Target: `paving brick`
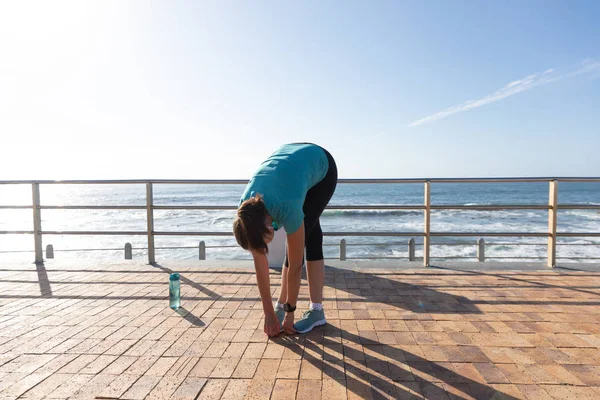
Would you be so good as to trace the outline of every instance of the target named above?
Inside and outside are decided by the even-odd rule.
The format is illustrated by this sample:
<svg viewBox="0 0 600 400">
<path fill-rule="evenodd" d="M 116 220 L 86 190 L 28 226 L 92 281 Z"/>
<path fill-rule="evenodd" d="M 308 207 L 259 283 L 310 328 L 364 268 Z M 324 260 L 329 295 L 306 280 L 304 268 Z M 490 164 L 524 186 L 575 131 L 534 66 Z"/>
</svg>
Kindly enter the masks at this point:
<svg viewBox="0 0 600 400">
<path fill-rule="evenodd" d="M 69 374 L 58 374 L 58 373 L 49 376 L 44 380 L 26 392 L 22 397 L 29 398 L 42 398 L 46 396 L 52 392 L 62 384 L 73 376 Z"/>
<path fill-rule="evenodd" d="M 208 358 L 202 357 L 191 371 L 189 375 L 195 377 L 209 377 L 216 366 L 220 360 L 219 358 Z"/>
<path fill-rule="evenodd" d="M 161 378 L 152 376 L 142 376 L 124 393 L 122 397 L 127 399 L 136 400 L 141 400 L 145 398 L 153 389 L 159 382 Z"/>
<path fill-rule="evenodd" d="M 249 399 L 253 397 L 248 396 L 248 391 L 250 384 L 251 380 L 237 379 L 233 379 L 229 381 L 229 382 L 220 400 L 235 400 L 248 398 Z"/>
<path fill-rule="evenodd" d="M 248 345 L 248 343 L 231 343 L 223 355 L 224 358 L 241 358 L 243 355 Z"/>
<path fill-rule="evenodd" d="M 198 396 L 198 395 L 202 390 L 203 386 L 206 384 L 207 380 L 202 378 L 189 377 L 185 379 L 172 396 L 172 398 L 176 399 L 187 400 L 195 400 Z"/>
<path fill-rule="evenodd" d="M 26 392 L 45 380 L 50 374 L 39 374 L 35 373 L 23 375 L 17 373 L 14 375 L 21 375 L 21 377 L 12 384 L 4 389 L 0 392 L 0 396 L 4 397 L 13 398 L 18 398 Z"/>
<path fill-rule="evenodd" d="M 485 383 L 485 380 L 474 365 L 470 363 L 452 363 L 454 370 L 457 374 L 465 379 L 464 383 L 469 383 L 474 382 Z"/>
<path fill-rule="evenodd" d="M 252 379 L 258 367 L 260 360 L 258 359 L 241 359 L 232 375 L 232 378 Z"/>
<path fill-rule="evenodd" d="M 250 381 L 247 389 L 245 398 L 254 400 L 270 398 L 275 384 L 275 379 L 258 377 L 256 377 Z"/>
<path fill-rule="evenodd" d="M 74 395 L 69 397 L 69 399 L 75 399 L 79 400 L 84 399 L 93 399 L 102 391 L 114 381 L 117 377 L 113 375 L 109 375 L 99 374 L 101 375 L 96 375 L 90 380 L 83 385 Z"/>
<path fill-rule="evenodd" d="M 322 377 L 322 360 L 313 359 L 309 360 L 304 359 L 301 362 L 300 379 L 304 380 L 321 379 Z"/>
<path fill-rule="evenodd" d="M 105 355 L 101 355 L 95 359 L 84 368 L 80 372 L 84 374 L 98 374 L 101 372 L 113 362 L 117 359 L 117 356 Z"/>
<path fill-rule="evenodd" d="M 177 390 L 186 378 L 186 376 L 179 375 L 175 376 L 171 376 L 162 378 L 150 392 L 146 397 L 145 400 L 158 400 L 171 398 L 171 397 Z"/>
<path fill-rule="evenodd" d="M 317 400 L 322 398 L 321 394 L 322 390 L 322 383 L 321 379 L 300 379 L 298 384 L 297 393 L 297 400 Z"/>
<path fill-rule="evenodd" d="M 285 359 L 281 360 L 276 377 L 279 379 L 292 379 L 297 380 L 299 376 L 301 364 L 301 360 L 293 360 Z"/>
<path fill-rule="evenodd" d="M 217 400 L 221 398 L 230 380 L 226 379 L 209 379 L 198 396 L 198 400 Z M 164 396 L 162 397 L 157 397 L 157 399 L 168 397 Z"/>
<path fill-rule="evenodd" d="M 52 399 L 64 399 L 69 398 L 74 395 L 77 391 L 95 376 L 89 375 L 76 375 L 68 374 L 69 378 L 66 380 L 47 396 Z"/>
<path fill-rule="evenodd" d="M 102 389 L 99 388 L 98 397 L 119 398 L 140 378 L 138 376 L 130 375 L 120 375 L 115 378 L 109 385 Z"/>
<path fill-rule="evenodd" d="M 221 358 L 213 370 L 210 375 L 211 378 L 230 378 L 235 370 L 240 359 L 236 358 Z"/>
<path fill-rule="evenodd" d="M 129 356 L 120 356 L 109 365 L 105 368 L 104 372 L 107 374 L 120 375 L 130 367 L 138 358 Z"/>
<path fill-rule="evenodd" d="M 165 375 L 169 370 L 178 360 L 176 357 L 161 357 L 143 374 L 149 376 L 161 377 Z"/>
<path fill-rule="evenodd" d="M 63 373 L 75 374 L 78 373 L 92 362 L 100 356 L 96 355 L 88 355 L 84 354 L 79 356 L 60 369 L 58 372 Z"/>
<path fill-rule="evenodd" d="M 345 380 L 323 379 L 322 384 L 322 398 L 330 400 L 343 400 L 347 399 L 346 387 Z"/>
<path fill-rule="evenodd" d="M 551 385 L 543 385 L 543 390 L 555 399 L 568 400 L 594 400 L 598 399 L 598 392 L 590 387 L 575 387 L 571 386 Z"/>
<path fill-rule="evenodd" d="M 144 374 L 158 359 L 158 357 L 139 357 L 123 372 L 126 374 L 136 375 L 140 376 Z"/>
<path fill-rule="evenodd" d="M 297 388 L 298 384 L 298 379 L 277 379 L 273 388 L 271 396 L 271 400 L 281 400 L 296 399 Z"/>
</svg>

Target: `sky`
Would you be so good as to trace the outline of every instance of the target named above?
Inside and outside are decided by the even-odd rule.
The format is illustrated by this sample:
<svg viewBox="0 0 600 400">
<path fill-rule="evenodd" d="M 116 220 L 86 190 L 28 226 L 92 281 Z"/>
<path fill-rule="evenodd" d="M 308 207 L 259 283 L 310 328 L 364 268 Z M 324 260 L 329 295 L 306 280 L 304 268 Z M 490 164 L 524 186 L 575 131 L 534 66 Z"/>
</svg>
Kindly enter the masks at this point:
<svg viewBox="0 0 600 400">
<path fill-rule="evenodd" d="M 165 1 L 1 1 L 0 5 L 0 180 L 27 179 L 247 179 L 279 145 L 290 142 L 314 142 L 328 149 L 337 161 L 340 178 L 387 178 L 529 176 L 600 176 L 600 3 L 596 1 L 439 1 L 305 1 L 301 2 Z"/>
</svg>

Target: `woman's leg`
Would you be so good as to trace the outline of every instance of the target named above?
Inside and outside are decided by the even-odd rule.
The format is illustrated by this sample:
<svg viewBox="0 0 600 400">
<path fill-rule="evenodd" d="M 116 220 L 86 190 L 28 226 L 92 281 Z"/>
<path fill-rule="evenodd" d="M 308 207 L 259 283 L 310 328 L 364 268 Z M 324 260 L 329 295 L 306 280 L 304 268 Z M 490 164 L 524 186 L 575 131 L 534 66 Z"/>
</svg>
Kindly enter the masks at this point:
<svg viewBox="0 0 600 400">
<path fill-rule="evenodd" d="M 337 167 L 331 155 L 326 151 L 329 163 L 329 169 L 324 179 L 308 191 L 305 201 L 303 209 L 305 216 L 305 238 L 307 269 L 307 275 L 309 286 L 310 299 L 312 303 L 322 303 L 323 297 L 324 275 L 323 235 L 319 219 L 334 193 L 337 185 Z"/>
<path fill-rule="evenodd" d="M 282 275 L 281 273 L 282 278 L 281 283 L 281 288 L 278 300 L 279 304 L 283 305 L 286 301 L 287 297 L 287 274 L 288 270 L 289 269 L 284 266 L 282 269 Z"/>
<path fill-rule="evenodd" d="M 324 260 L 321 255 L 320 259 L 312 261 L 307 261 L 307 276 L 308 280 L 310 301 L 313 303 L 321 304 L 323 300 L 324 272 Z M 313 229 L 309 238 L 314 242 L 306 245 L 312 248 L 322 248 L 322 232 L 318 219 L 316 225 Z"/>
</svg>

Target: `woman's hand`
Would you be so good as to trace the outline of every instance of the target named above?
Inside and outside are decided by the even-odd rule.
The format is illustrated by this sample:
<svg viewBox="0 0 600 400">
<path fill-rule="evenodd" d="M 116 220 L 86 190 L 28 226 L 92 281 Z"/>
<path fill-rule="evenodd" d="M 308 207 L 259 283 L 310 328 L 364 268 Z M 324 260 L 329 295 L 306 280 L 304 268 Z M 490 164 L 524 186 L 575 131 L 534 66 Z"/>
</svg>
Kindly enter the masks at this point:
<svg viewBox="0 0 600 400">
<path fill-rule="evenodd" d="M 285 316 L 283 323 L 283 328 L 285 333 L 288 334 L 294 334 L 298 332 L 294 329 L 294 313 L 292 312 L 287 312 Z"/>
<path fill-rule="evenodd" d="M 281 331 L 281 327 L 276 314 L 273 310 L 272 312 L 267 312 L 265 315 L 264 330 L 265 334 L 269 337 L 274 337 L 278 335 Z"/>
</svg>

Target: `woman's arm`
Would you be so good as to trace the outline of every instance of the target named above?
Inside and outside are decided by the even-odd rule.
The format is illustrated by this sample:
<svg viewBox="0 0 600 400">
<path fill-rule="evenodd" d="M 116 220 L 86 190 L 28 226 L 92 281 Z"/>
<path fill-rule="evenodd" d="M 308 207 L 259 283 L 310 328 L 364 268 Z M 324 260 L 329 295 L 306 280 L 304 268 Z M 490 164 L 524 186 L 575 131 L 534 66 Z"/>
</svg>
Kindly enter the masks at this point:
<svg viewBox="0 0 600 400">
<path fill-rule="evenodd" d="M 281 328 L 273 307 L 270 288 L 269 263 L 266 254 L 256 252 L 252 252 L 259 291 L 261 298 L 265 317 L 264 330 L 269 337 L 275 336 L 279 334 Z"/>
<path fill-rule="evenodd" d="M 271 295 L 270 287 L 269 264 L 268 259 L 266 255 L 258 252 L 252 252 L 256 274 L 257 282 L 258 285 L 263 307 L 265 314 L 270 312 L 274 312 Z"/>
</svg>

